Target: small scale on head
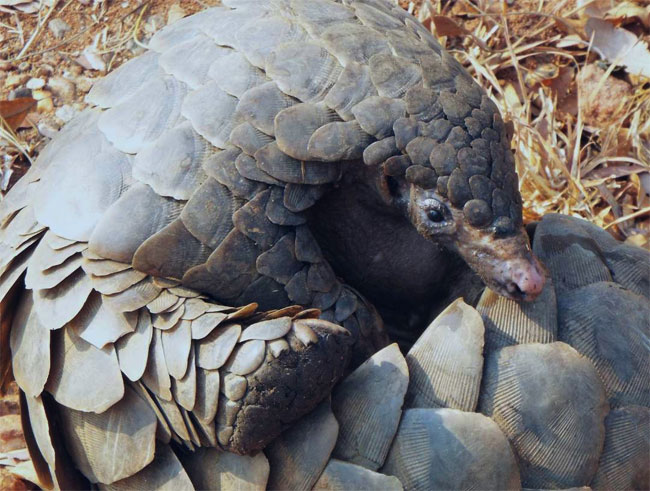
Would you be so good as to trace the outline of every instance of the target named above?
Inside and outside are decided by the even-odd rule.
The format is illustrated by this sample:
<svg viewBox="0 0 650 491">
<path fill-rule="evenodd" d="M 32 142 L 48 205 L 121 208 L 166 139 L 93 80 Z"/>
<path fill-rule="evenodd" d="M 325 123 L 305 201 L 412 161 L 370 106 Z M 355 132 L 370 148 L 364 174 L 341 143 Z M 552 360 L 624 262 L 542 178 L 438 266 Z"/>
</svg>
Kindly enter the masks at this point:
<svg viewBox="0 0 650 491">
<path fill-rule="evenodd" d="M 522 220 L 522 201 L 518 188 L 518 179 L 504 126 L 499 115 L 495 111 L 492 127 L 472 139 L 461 125 L 446 125 L 452 128 L 445 139 L 420 135 L 406 146 L 406 154 L 388 158 L 380 167 L 382 193 L 386 200 L 400 208 L 421 235 L 459 254 L 490 288 L 502 295 L 518 301 L 532 301 L 541 293 L 545 282 L 543 267 L 532 253 Z M 454 129 L 458 129 L 457 134 L 464 133 L 465 139 L 451 138 Z M 427 124 L 432 125 L 446 120 L 439 119 Z M 428 150 L 428 159 L 421 158 Z"/>
</svg>

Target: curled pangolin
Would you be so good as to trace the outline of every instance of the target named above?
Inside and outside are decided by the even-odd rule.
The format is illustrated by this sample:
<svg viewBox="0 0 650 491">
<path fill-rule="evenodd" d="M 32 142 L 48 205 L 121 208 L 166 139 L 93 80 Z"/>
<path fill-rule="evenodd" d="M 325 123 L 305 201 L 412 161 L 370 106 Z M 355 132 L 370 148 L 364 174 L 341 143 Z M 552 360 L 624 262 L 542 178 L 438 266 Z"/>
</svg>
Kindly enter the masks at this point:
<svg viewBox="0 0 650 491">
<path fill-rule="evenodd" d="M 64 128 L 0 205 L 2 232 L 2 369 L 7 379 L 10 366 L 22 392 L 24 421 L 32 458 L 42 484 L 66 488 L 96 483 L 107 488 L 195 487 L 348 488 L 493 488 L 632 485 L 643 477 L 632 464 L 643 457 L 648 442 L 626 432 L 627 425 L 648 426 L 648 333 L 643 321 L 648 276 L 633 269 L 648 257 L 584 223 L 549 217 L 535 231 L 535 250 L 550 269 L 551 282 L 532 252 L 522 222 L 522 202 L 506 129 L 496 106 L 466 72 L 412 16 L 379 0 L 229 1 L 164 28 L 150 40 L 150 50 L 96 83 L 87 99 L 93 106 Z M 378 312 L 429 308 L 452 293 L 463 261 L 489 286 L 475 309 L 457 300 L 433 322 L 404 358 L 390 341 Z M 609 331 L 593 320 L 593 311 L 602 317 L 622 303 L 636 315 L 628 332 L 614 317 Z M 351 361 L 353 368 L 371 355 L 333 392 L 331 404 L 326 398 Z M 619 301 L 607 310 L 596 300 L 602 296 Z M 256 453 L 289 427 L 265 452 Z"/>
</svg>

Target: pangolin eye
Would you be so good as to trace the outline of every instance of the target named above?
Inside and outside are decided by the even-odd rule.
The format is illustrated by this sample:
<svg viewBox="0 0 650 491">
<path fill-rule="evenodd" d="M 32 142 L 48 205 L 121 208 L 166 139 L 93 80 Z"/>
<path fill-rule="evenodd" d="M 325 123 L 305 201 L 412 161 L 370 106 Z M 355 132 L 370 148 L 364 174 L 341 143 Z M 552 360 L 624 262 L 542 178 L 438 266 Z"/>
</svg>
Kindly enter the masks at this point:
<svg viewBox="0 0 650 491">
<path fill-rule="evenodd" d="M 437 209 L 432 209 L 427 212 L 428 219 L 435 223 L 439 223 L 444 222 L 445 218 L 441 210 Z"/>
</svg>

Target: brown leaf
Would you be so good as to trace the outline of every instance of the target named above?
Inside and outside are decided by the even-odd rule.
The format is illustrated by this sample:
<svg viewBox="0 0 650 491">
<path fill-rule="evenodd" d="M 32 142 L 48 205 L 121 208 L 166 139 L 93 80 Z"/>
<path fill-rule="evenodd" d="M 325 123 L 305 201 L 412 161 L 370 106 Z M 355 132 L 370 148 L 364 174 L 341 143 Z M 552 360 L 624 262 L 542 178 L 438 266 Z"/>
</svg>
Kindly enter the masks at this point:
<svg viewBox="0 0 650 491">
<path fill-rule="evenodd" d="M 424 21 L 424 26 L 430 29 L 431 22 L 434 24 L 436 36 L 443 36 L 458 37 L 462 36 L 469 37 L 483 50 L 488 51 L 492 51 L 482 40 L 449 17 L 442 15 L 436 15 Z"/>
<path fill-rule="evenodd" d="M 453 37 L 462 36 L 469 36 L 472 34 L 463 27 L 459 25 L 452 19 L 446 16 L 440 15 L 432 16 L 432 21 L 435 27 L 435 31 L 438 36 L 449 36 Z"/>
<path fill-rule="evenodd" d="M 27 115 L 36 105 L 37 101 L 30 97 L 24 97 L 11 100 L 0 101 L 0 117 L 5 120 L 13 132 L 20 126 Z"/>
</svg>

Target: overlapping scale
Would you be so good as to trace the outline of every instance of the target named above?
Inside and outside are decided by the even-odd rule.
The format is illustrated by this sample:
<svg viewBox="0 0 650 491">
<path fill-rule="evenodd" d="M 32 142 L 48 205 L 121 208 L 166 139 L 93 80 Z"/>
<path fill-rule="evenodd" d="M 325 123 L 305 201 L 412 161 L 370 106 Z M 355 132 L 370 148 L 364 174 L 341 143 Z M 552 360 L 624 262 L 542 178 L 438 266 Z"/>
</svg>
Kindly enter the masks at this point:
<svg viewBox="0 0 650 491">
<path fill-rule="evenodd" d="M 340 427 L 340 435 L 333 453 L 334 457 L 361 465 L 371 470 L 376 470 L 382 466 L 388 452 L 402 413 L 401 409 L 408 384 L 408 366 L 395 343 L 375 354 L 344 380 L 335 390 L 332 395 L 332 409 Z M 375 390 L 380 385 L 383 390 Z"/>
<path fill-rule="evenodd" d="M 522 486 L 531 488 L 570 487 L 587 485 L 595 475 L 605 435 L 604 420 L 609 408 L 602 383 L 594 366 L 570 346 L 560 342 L 546 344 L 527 344 L 506 347 L 487 356 L 479 405 L 481 412 L 491 417 L 499 426 L 510 442 L 520 464 Z"/>
<path fill-rule="evenodd" d="M 483 349 L 484 327 L 480 315 L 470 306 L 464 303 L 462 299 L 458 299 L 443 311 L 417 340 L 407 355 L 406 360 L 409 370 L 409 385 L 406 397 L 406 405 L 413 408 L 424 407 L 445 407 L 467 411 L 475 411 L 478 400 L 483 366 Z"/>
<path fill-rule="evenodd" d="M 285 432 L 265 450 L 271 469 L 268 485 L 270 489 L 312 489 L 326 465 L 337 439 L 339 426 L 331 410 L 329 400 L 324 400 L 315 410 L 295 424 L 292 428 Z"/>
<path fill-rule="evenodd" d="M 444 408 L 440 409 L 410 409 L 405 411 L 382 472 L 399 478 L 405 489 L 520 489 L 518 466 L 507 439 L 492 420 L 480 414 Z"/>
<path fill-rule="evenodd" d="M 564 293 L 558 300 L 558 339 L 571 345 L 594 364 L 604 384 L 611 406 L 629 405 L 627 404 L 650 406 L 650 381 L 647 375 L 650 371 L 650 308 L 646 299 L 611 282 L 598 282 Z"/>
</svg>

